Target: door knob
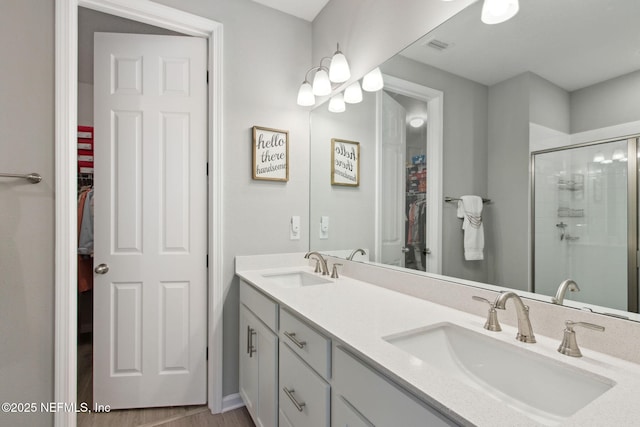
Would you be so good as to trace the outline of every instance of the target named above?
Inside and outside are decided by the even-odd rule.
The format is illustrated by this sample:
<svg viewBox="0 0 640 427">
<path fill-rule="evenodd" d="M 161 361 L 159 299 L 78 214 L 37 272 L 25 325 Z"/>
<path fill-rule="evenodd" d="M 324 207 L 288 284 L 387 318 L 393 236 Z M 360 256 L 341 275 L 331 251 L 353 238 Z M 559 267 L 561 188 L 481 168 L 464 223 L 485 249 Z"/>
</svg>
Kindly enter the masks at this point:
<svg viewBox="0 0 640 427">
<path fill-rule="evenodd" d="M 94 270 L 96 274 L 106 274 L 109 270 L 109 269 L 108 265 L 104 264 L 99 264 Z"/>
<path fill-rule="evenodd" d="M 411 250 L 410 249 L 406 247 L 402 247 L 401 250 L 401 252 L 406 253 L 407 253 Z"/>
<path fill-rule="evenodd" d="M 423 251 L 424 254 L 426 255 L 430 255 L 432 253 L 430 249 L 429 248 L 425 248 Z"/>
</svg>

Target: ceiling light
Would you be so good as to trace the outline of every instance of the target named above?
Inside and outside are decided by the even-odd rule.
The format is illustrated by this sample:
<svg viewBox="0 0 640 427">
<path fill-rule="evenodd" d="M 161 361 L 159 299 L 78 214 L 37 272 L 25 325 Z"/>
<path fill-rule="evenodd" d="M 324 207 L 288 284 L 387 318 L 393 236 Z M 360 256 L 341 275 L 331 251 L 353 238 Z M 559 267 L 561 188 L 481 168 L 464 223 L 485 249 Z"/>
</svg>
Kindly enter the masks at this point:
<svg viewBox="0 0 640 427">
<path fill-rule="evenodd" d="M 299 89 L 297 100 L 297 104 L 301 106 L 311 106 L 315 104 L 315 98 L 311 84 L 306 80 L 302 84 Z"/>
<path fill-rule="evenodd" d="M 345 89 L 344 96 L 344 100 L 346 103 L 355 104 L 361 102 L 363 98 L 362 90 L 358 81 L 356 81 L 350 85 Z"/>
<path fill-rule="evenodd" d="M 330 63 L 329 72 L 329 78 L 331 82 L 340 83 L 347 81 L 351 76 L 349 66 L 347 60 L 345 56 L 339 49 L 339 43 L 337 49 L 332 58 Z"/>
<path fill-rule="evenodd" d="M 486 24 L 496 24 L 504 22 L 510 19 L 518 13 L 519 9 L 519 0 L 484 0 L 481 17 L 482 22 Z"/>
<path fill-rule="evenodd" d="M 330 99 L 328 109 L 331 112 L 337 113 L 345 111 L 346 107 L 343 95 L 342 93 L 338 93 Z"/>
<path fill-rule="evenodd" d="M 380 69 L 376 67 L 376 68 L 371 71 L 364 76 L 362 84 L 362 89 L 369 92 L 374 92 L 379 90 L 383 88 L 384 84 L 382 76 Z"/>
<path fill-rule="evenodd" d="M 409 123 L 411 127 L 416 128 L 422 127 L 424 123 L 424 119 L 417 117 L 412 119 L 411 119 Z"/>
</svg>

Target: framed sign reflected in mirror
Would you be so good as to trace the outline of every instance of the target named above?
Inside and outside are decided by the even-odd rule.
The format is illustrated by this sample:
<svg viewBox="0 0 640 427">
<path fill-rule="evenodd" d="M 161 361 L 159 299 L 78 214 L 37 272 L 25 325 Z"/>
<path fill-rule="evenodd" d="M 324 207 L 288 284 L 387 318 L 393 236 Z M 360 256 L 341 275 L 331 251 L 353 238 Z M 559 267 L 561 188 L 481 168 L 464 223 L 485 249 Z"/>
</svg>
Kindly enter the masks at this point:
<svg viewBox="0 0 640 427">
<path fill-rule="evenodd" d="M 253 126 L 253 148 L 252 177 L 255 180 L 288 181 L 289 177 L 289 152 L 288 148 L 289 136 L 289 131 Z"/>
<path fill-rule="evenodd" d="M 360 146 L 359 142 L 345 140 L 332 138 L 331 143 L 332 154 L 331 159 L 332 164 L 331 171 L 331 184 L 343 186 L 359 186 L 360 168 L 359 162 L 360 160 Z"/>
</svg>

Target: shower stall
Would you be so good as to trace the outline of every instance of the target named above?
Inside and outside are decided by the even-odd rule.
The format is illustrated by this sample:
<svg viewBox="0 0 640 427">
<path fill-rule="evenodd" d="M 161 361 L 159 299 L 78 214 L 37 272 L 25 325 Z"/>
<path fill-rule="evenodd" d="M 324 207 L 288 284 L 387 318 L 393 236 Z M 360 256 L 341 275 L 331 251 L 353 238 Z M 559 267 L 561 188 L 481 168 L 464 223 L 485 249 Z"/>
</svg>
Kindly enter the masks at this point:
<svg viewBox="0 0 640 427">
<path fill-rule="evenodd" d="M 558 286 L 564 279 L 574 279 L 581 289 L 567 297 L 573 300 L 626 311 L 638 312 L 638 137 L 568 146 L 533 152 L 531 157 L 532 185 L 532 292 L 554 296 Z"/>
</svg>

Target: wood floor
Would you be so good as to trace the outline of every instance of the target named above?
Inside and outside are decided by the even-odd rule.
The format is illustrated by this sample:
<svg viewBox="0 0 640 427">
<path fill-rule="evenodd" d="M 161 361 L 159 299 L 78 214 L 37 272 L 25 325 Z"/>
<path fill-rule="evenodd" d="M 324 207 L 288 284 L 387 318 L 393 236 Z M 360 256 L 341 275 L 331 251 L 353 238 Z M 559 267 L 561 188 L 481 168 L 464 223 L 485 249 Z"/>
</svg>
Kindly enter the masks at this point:
<svg viewBox="0 0 640 427">
<path fill-rule="evenodd" d="M 156 426 L 169 427 L 255 427 L 245 407 L 213 416 L 205 405 L 199 406 L 136 409 L 130 410 L 115 410 L 108 413 L 78 413 L 77 420 L 78 427 L 152 427 Z M 78 344 L 78 402 L 86 402 L 90 407 L 92 404 L 92 345 L 90 339 L 85 339 Z"/>
</svg>

